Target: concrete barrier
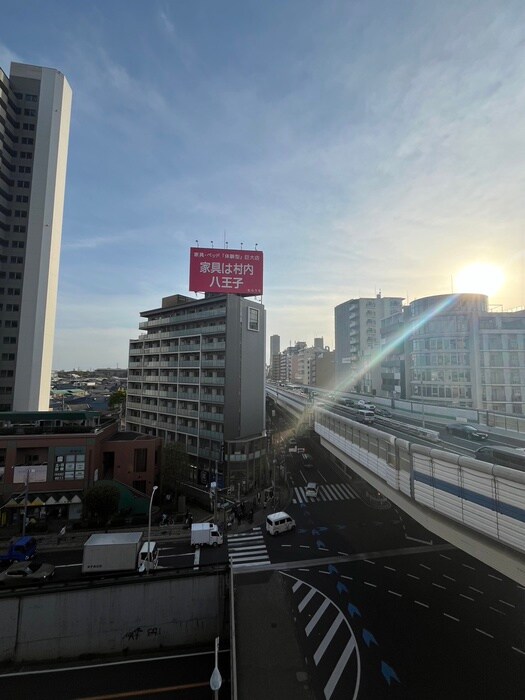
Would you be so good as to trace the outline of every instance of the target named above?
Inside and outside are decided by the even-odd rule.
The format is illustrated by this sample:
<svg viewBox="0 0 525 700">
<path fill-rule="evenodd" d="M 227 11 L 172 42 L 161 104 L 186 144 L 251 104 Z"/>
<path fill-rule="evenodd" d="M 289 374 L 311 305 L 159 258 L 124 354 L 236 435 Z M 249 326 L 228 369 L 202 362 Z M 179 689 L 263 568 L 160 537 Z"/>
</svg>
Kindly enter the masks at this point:
<svg viewBox="0 0 525 700">
<path fill-rule="evenodd" d="M 0 595 L 0 618 L 2 629 L 0 637 L 0 663 L 50 661 L 73 659 L 88 655 L 99 656 L 213 643 L 214 638 L 223 632 L 227 591 L 228 568 L 224 567 L 208 572 L 191 572 L 174 576 L 164 573 L 111 582 L 94 582 L 60 589 L 54 588 Z"/>
</svg>

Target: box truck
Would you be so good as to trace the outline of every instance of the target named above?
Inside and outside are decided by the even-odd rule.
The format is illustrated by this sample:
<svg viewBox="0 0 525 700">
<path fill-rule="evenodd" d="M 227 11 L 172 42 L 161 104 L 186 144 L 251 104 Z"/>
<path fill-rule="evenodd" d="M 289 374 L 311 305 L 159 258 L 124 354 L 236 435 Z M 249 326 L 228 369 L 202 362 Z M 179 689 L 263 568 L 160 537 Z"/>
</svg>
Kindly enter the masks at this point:
<svg viewBox="0 0 525 700">
<path fill-rule="evenodd" d="M 150 563 L 148 563 L 148 540 L 144 540 L 142 532 L 117 532 L 115 533 L 103 533 L 91 535 L 84 545 L 83 552 L 82 573 L 99 573 L 125 571 L 135 571 L 144 572 L 149 568 L 153 569 L 157 567 L 158 561 L 158 548 L 156 542 L 149 541 Z"/>
<path fill-rule="evenodd" d="M 191 546 L 196 547 L 204 545 L 218 546 L 223 543 L 223 536 L 216 524 L 208 522 L 204 523 L 191 524 Z"/>
</svg>

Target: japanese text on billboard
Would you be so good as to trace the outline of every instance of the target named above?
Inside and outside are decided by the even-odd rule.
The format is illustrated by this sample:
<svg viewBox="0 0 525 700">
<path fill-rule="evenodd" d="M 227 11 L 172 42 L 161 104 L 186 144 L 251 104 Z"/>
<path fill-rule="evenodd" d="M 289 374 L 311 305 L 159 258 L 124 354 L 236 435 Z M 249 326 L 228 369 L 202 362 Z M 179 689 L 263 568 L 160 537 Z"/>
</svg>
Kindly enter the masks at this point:
<svg viewBox="0 0 525 700">
<path fill-rule="evenodd" d="M 232 293 L 250 296 L 261 295 L 263 290 L 263 253 L 259 251 L 250 251 L 226 249 L 190 248 L 190 291 L 202 292 Z"/>
</svg>

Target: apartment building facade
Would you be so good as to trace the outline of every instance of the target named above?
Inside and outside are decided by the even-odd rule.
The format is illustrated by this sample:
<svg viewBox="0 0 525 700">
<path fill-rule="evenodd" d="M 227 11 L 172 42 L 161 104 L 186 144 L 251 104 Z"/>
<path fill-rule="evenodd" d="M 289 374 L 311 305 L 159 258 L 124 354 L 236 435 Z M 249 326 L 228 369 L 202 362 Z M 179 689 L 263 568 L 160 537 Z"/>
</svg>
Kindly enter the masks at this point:
<svg viewBox="0 0 525 700">
<path fill-rule="evenodd" d="M 12 62 L 9 77 L 0 68 L 0 362 L 0 411 L 48 410 L 55 326 L 57 291 L 72 94 L 66 78 L 57 70 Z"/>
<path fill-rule="evenodd" d="M 375 394 L 381 387 L 381 368 L 378 359 L 381 337 L 381 320 L 401 311 L 403 298 L 399 297 L 383 297 L 379 294 L 373 298 L 361 298 L 349 300 L 335 307 L 335 347 L 336 359 L 335 363 L 336 383 L 341 390 L 354 390 L 361 393 Z"/>
<path fill-rule="evenodd" d="M 244 490 L 263 479 L 266 467 L 265 400 L 265 311 L 262 304 L 234 294 L 208 294 L 199 300 L 178 294 L 163 298 L 161 307 L 140 313 L 146 320 L 140 324 L 140 329 L 147 332 L 130 341 L 126 419 L 126 429 L 160 437 L 166 442 L 180 442 L 191 459 L 193 468 L 192 477 L 197 483 L 208 484 L 217 470 L 225 486 L 241 486 Z"/>
<path fill-rule="evenodd" d="M 488 296 L 477 294 L 451 294 L 426 297 L 413 301 L 400 313 L 383 322 L 384 357 L 382 361 L 383 395 L 391 396 L 398 388 L 389 381 L 393 375 L 405 382 L 400 397 L 447 405 L 452 405 L 522 415 L 525 411 L 524 389 L 525 383 L 525 310 L 506 312 L 489 310 Z"/>
</svg>

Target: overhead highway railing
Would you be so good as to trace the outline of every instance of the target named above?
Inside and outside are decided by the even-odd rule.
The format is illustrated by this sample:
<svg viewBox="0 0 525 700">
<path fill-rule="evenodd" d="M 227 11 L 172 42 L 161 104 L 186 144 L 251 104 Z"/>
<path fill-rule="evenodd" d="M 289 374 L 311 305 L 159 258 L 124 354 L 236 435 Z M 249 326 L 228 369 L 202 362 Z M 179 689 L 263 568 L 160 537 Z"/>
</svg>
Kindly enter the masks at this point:
<svg viewBox="0 0 525 700">
<path fill-rule="evenodd" d="M 402 509 L 438 535 L 525 585 L 525 472 L 486 462 L 435 447 L 416 444 L 370 426 L 364 425 L 333 411 L 326 405 L 313 408 L 313 426 L 323 445 L 344 464 L 353 469 Z M 288 392 L 280 391 L 279 405 L 290 408 L 296 416 L 302 403 L 305 410 L 312 407 L 312 402 L 298 394 L 290 397 Z"/>
</svg>

